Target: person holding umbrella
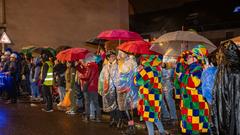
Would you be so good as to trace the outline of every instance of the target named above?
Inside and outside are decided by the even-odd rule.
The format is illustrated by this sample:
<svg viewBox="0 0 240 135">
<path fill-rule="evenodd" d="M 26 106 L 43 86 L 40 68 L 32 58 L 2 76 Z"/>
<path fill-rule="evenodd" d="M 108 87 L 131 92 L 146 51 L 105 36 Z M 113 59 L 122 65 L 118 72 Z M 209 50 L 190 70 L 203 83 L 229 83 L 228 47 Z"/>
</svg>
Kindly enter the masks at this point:
<svg viewBox="0 0 240 135">
<path fill-rule="evenodd" d="M 90 117 L 91 119 L 89 120 L 94 120 L 94 108 L 96 111 L 96 121 L 94 122 L 101 122 L 101 113 L 98 98 L 98 81 L 99 75 L 98 66 L 96 62 L 95 61 L 96 57 L 94 54 L 90 53 L 88 53 L 85 57 L 84 61 L 86 69 L 86 70 L 85 74 L 79 79 L 85 80 L 86 83 L 85 83 L 83 91 L 84 91 L 85 106 L 85 110 L 86 114 L 84 121 L 86 121 L 87 122 Z M 92 107 L 89 106 L 92 104 Z"/>
<path fill-rule="evenodd" d="M 117 95 L 116 91 L 117 81 L 118 69 L 116 53 L 115 51 L 109 51 L 106 53 L 106 57 L 107 61 L 105 65 L 104 65 L 99 77 L 98 88 L 98 93 L 102 96 L 103 104 L 103 111 L 105 112 L 109 112 L 110 114 L 110 118 L 111 120 L 109 124 L 110 127 L 114 127 L 117 126 L 117 123 L 119 119 L 119 113 L 117 101 Z"/>
<path fill-rule="evenodd" d="M 137 88 L 132 85 L 134 85 L 133 81 L 133 77 L 136 69 L 137 69 L 137 64 L 135 60 L 134 56 L 128 54 L 120 50 L 119 49 L 118 56 L 118 65 L 119 73 L 117 89 L 117 99 L 119 107 L 119 109 L 121 112 L 121 120 L 119 124 L 120 128 L 123 126 L 124 121 L 123 117 L 126 113 L 128 124 L 128 128 L 126 131 L 127 134 L 135 134 L 134 122 L 132 117 L 133 117 L 129 110 L 135 109 L 134 108 L 134 103 L 133 98 L 134 100 L 134 95 L 137 95 Z"/>
<path fill-rule="evenodd" d="M 49 112 L 53 112 L 53 108 L 52 99 L 51 89 L 53 85 L 53 64 L 54 63 L 50 62 L 49 58 L 49 54 L 44 52 L 41 54 L 43 65 L 41 69 L 41 73 L 40 77 L 41 79 L 42 91 L 43 97 L 45 100 L 47 104 L 46 108 L 43 108 L 42 111 Z"/>
</svg>

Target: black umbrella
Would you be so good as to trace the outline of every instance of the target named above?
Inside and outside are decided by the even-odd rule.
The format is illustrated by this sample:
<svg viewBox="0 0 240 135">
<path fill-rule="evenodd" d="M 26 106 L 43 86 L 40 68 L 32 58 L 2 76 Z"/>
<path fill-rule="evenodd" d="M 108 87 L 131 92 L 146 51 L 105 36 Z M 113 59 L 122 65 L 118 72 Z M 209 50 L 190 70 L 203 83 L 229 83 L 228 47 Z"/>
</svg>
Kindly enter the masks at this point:
<svg viewBox="0 0 240 135">
<path fill-rule="evenodd" d="M 62 46 L 60 46 L 56 48 L 56 52 L 59 53 L 61 51 L 71 48 L 70 46 L 64 45 Z"/>
<path fill-rule="evenodd" d="M 105 42 L 109 40 L 102 39 L 94 38 L 95 39 L 91 39 L 87 41 L 86 42 L 86 43 L 96 45 L 105 45 Z"/>
</svg>

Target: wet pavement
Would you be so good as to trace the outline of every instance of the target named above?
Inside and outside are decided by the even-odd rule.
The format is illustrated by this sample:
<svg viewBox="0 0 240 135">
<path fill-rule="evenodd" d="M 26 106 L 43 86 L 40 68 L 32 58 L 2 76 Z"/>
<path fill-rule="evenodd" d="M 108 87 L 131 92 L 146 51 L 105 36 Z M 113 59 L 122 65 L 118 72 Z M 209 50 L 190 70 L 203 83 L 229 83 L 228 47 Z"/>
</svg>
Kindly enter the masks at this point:
<svg viewBox="0 0 240 135">
<path fill-rule="evenodd" d="M 0 135 L 121 135 L 120 131 L 114 128 L 110 128 L 108 125 L 108 116 L 104 116 L 103 123 L 98 123 L 90 122 L 86 123 L 82 121 L 82 117 L 80 114 L 74 115 L 68 115 L 63 112 L 59 111 L 55 109 L 53 113 L 48 113 L 41 111 L 41 103 L 36 107 L 31 107 L 29 102 L 22 102 L 15 104 L 6 104 L 2 101 L 0 101 Z M 178 134 L 178 128 L 174 125 L 164 122 L 165 128 L 172 134 Z M 147 134 L 146 130 L 142 129 L 137 129 L 137 135 L 145 135 Z"/>
</svg>

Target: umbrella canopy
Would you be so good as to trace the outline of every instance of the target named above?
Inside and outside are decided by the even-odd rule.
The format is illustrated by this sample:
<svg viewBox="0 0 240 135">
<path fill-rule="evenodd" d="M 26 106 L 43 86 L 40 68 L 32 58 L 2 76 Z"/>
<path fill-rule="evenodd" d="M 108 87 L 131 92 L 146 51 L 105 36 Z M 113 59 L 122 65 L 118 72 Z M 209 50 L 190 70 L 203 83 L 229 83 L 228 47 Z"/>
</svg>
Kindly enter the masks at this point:
<svg viewBox="0 0 240 135">
<path fill-rule="evenodd" d="M 96 38 L 94 38 L 89 40 L 86 42 L 86 43 L 94 45 L 105 45 L 105 42 L 108 41 L 108 40 Z"/>
<path fill-rule="evenodd" d="M 39 48 L 34 48 L 29 51 L 31 53 L 33 57 L 36 57 L 42 54 L 43 53 L 44 53 L 52 57 L 53 56 L 55 56 L 54 49 L 50 48 L 46 48 L 38 47 Z"/>
<path fill-rule="evenodd" d="M 53 55 L 51 56 L 56 56 L 56 50 L 52 48 L 49 47 L 44 49 L 48 50 L 51 54 Z"/>
<path fill-rule="evenodd" d="M 33 49 L 29 52 L 33 54 L 32 55 L 33 57 L 41 55 L 41 54 L 44 49 L 45 48 L 38 47 Z"/>
<path fill-rule="evenodd" d="M 232 40 L 238 47 L 240 50 L 240 36 L 236 36 L 238 37 L 235 37 L 229 40 Z M 223 41 L 220 43 L 223 43 L 227 41 L 227 40 Z"/>
<path fill-rule="evenodd" d="M 28 47 L 23 47 L 21 51 L 19 52 L 25 54 L 31 53 L 32 50 L 36 48 L 37 47 L 31 46 L 26 46 Z"/>
<path fill-rule="evenodd" d="M 139 41 L 129 41 L 124 43 L 117 47 L 120 50 L 131 53 L 138 54 L 154 54 L 156 53 L 150 50 L 149 49 L 151 45 L 151 43 L 141 40 L 137 40 Z"/>
<path fill-rule="evenodd" d="M 216 49 L 216 46 L 210 41 L 206 38 L 200 35 L 195 32 L 191 31 L 176 31 L 174 32 L 170 32 L 163 35 L 158 38 L 150 48 L 150 50 L 155 51 L 161 53 L 165 55 L 173 56 L 177 56 L 180 55 L 181 52 L 185 50 L 189 50 L 193 48 L 194 46 L 198 44 L 202 44 L 206 46 L 210 53 Z"/>
<path fill-rule="evenodd" d="M 26 50 L 35 48 L 36 47 L 32 45 L 30 46 L 25 46 L 20 49 L 25 50 Z"/>
<path fill-rule="evenodd" d="M 89 51 L 87 49 L 83 48 L 72 48 L 65 50 L 58 53 L 56 57 L 58 60 L 63 61 L 67 61 L 71 62 L 76 61 L 80 59 L 84 59 L 86 55 L 87 55 Z"/>
<path fill-rule="evenodd" d="M 232 40 L 235 44 L 240 45 L 240 36 L 236 37 L 229 40 Z"/>
<path fill-rule="evenodd" d="M 143 40 L 141 36 L 138 33 L 129 31 L 127 30 L 118 29 L 116 30 L 110 30 L 102 32 L 96 37 L 98 38 L 108 40 Z"/>
<path fill-rule="evenodd" d="M 56 48 L 56 53 L 58 53 L 64 50 L 72 48 L 70 46 L 64 45 L 65 46 L 60 46 Z"/>
</svg>

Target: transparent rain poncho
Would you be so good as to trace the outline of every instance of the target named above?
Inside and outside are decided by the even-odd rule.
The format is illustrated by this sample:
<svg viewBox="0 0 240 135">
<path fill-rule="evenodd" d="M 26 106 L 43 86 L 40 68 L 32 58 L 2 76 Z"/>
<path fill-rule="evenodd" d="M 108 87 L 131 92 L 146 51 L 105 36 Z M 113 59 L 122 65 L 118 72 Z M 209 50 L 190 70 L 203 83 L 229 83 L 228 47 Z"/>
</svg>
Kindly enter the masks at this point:
<svg viewBox="0 0 240 135">
<path fill-rule="evenodd" d="M 137 65 L 136 60 L 134 56 L 125 54 L 125 53 L 120 51 L 119 53 L 120 57 L 119 64 L 119 73 L 117 90 L 118 92 L 118 97 L 120 97 L 118 100 L 119 105 L 121 110 L 125 110 L 132 109 L 137 107 L 138 93 L 137 87 L 134 84 L 134 75 L 136 71 L 137 67 Z"/>
<path fill-rule="evenodd" d="M 108 62 L 107 61 L 103 68 L 101 72 L 99 77 L 98 88 L 98 93 L 102 96 L 103 104 L 103 111 L 106 112 L 110 112 L 116 109 L 117 107 L 117 97 L 116 88 L 117 84 L 118 70 L 118 66 L 116 60 L 112 63 Z"/>
</svg>

